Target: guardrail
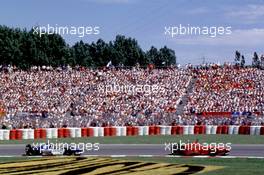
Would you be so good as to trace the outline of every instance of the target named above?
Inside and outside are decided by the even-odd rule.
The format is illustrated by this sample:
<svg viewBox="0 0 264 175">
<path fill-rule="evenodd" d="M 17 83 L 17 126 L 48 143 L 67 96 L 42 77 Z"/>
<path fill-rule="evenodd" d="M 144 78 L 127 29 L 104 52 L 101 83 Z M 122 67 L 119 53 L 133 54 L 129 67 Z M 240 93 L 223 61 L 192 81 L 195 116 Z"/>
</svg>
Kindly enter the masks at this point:
<svg viewBox="0 0 264 175">
<path fill-rule="evenodd" d="M 117 136 L 133 136 L 156 135 L 182 135 L 205 134 L 220 134 L 239 135 L 237 134 L 246 135 L 264 135 L 264 126 L 252 126 L 244 125 L 246 126 L 228 125 L 221 125 L 217 126 L 213 125 L 183 125 L 172 126 L 155 125 L 151 126 L 120 126 L 98 127 L 76 128 L 68 127 L 70 128 L 48 128 L 28 129 L 24 129 L 0 130 L 0 140 L 13 140 L 36 139 L 41 139 L 64 138 L 92 137 Z"/>
</svg>

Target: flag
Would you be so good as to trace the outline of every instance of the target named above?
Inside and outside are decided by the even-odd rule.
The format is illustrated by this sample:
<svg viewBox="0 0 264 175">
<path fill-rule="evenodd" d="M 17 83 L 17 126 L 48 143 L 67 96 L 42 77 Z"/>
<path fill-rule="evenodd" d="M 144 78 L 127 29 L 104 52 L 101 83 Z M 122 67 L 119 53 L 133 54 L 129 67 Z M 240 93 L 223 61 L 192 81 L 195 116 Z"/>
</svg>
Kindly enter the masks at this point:
<svg viewBox="0 0 264 175">
<path fill-rule="evenodd" d="M 111 62 L 110 60 L 106 66 L 107 67 L 113 66 L 112 65 L 112 60 Z"/>
</svg>

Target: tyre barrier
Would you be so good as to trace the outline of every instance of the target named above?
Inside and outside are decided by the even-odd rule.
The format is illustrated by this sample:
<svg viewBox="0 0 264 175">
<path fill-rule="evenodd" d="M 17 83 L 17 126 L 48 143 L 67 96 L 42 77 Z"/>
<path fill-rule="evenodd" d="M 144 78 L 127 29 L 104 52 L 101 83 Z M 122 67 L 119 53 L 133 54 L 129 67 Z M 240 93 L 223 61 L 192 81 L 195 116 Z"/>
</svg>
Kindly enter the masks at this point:
<svg viewBox="0 0 264 175">
<path fill-rule="evenodd" d="M 206 129 L 205 125 L 195 125 L 194 128 L 194 134 L 205 134 L 206 133 Z M 211 130 L 211 127 L 210 125 L 210 129 Z M 210 133 L 212 132 L 210 131 Z"/>
<path fill-rule="evenodd" d="M 195 126 L 190 125 L 189 127 L 188 125 L 188 134 L 194 135 L 192 134 L 194 134 L 194 130 Z"/>
<path fill-rule="evenodd" d="M 206 132 L 204 133 L 208 134 L 211 134 L 212 127 L 213 126 L 209 125 L 204 128 L 206 128 Z"/>
<path fill-rule="evenodd" d="M 137 126 L 138 130 L 138 135 L 140 136 L 149 135 L 149 132 L 148 127 L 144 126 Z"/>
<path fill-rule="evenodd" d="M 239 128 L 239 132 L 238 133 L 242 135 L 250 135 L 251 132 L 253 133 L 251 135 L 255 135 L 255 132 L 256 126 L 252 126 L 252 131 L 251 130 L 250 126 L 245 126 L 247 125 L 243 126 L 240 126 Z"/>
<path fill-rule="evenodd" d="M 183 126 L 183 135 L 188 135 L 189 133 L 189 126 L 187 125 L 185 126 Z"/>
<path fill-rule="evenodd" d="M 19 133 L 21 133 L 22 137 L 21 139 L 25 140 L 26 139 L 34 139 L 35 138 L 34 135 L 34 130 L 32 129 L 21 129 L 16 133 L 20 135 Z M 17 135 L 17 139 L 21 140 L 20 139 L 20 136 Z"/>
<path fill-rule="evenodd" d="M 49 128 L 27 129 L 13 129 L 9 130 L 5 129 L 0 129 L 0 140 L 12 140 L 41 139 L 64 138 L 94 137 L 98 137 L 125 136 L 136 136 L 159 135 L 182 135 L 205 134 L 209 135 L 214 134 L 244 135 L 264 135 L 264 126 L 252 126 L 244 125 L 246 126 L 226 125 L 215 126 L 213 125 L 184 125 L 182 126 L 178 125 L 174 126 L 154 125 L 149 126 L 119 126 L 97 127 L 73 128 Z"/>
<path fill-rule="evenodd" d="M 81 128 L 69 128 L 69 134 L 71 138 L 77 138 L 82 137 L 82 133 Z"/>
<path fill-rule="evenodd" d="M 67 138 L 71 136 L 70 133 L 70 129 L 68 128 L 58 128 L 57 133 L 58 131 L 58 138 Z"/>
<path fill-rule="evenodd" d="M 171 135 L 171 126 L 159 126 L 160 128 L 160 135 Z"/>
<path fill-rule="evenodd" d="M 10 129 L 9 139 L 12 140 L 22 140 L 22 130 L 20 130 L 12 129 L 11 131 Z"/>
<path fill-rule="evenodd" d="M 92 131 L 94 137 L 99 137 L 99 128 L 97 127 L 91 127 Z M 100 135 L 102 132 L 103 131 L 100 131 Z"/>
<path fill-rule="evenodd" d="M 9 140 L 10 138 L 10 130 L 5 130 L 1 129 L 0 132 L 0 140 Z"/>
<path fill-rule="evenodd" d="M 160 135 L 161 130 L 160 126 L 152 125 L 150 126 L 149 127 L 149 135 Z"/>
<path fill-rule="evenodd" d="M 88 135 L 88 128 L 81 128 L 81 137 L 87 137 Z"/>
<path fill-rule="evenodd" d="M 260 135 L 264 135 L 264 127 L 261 127 L 260 131 Z"/>
<path fill-rule="evenodd" d="M 117 129 L 118 128 L 112 127 L 104 127 L 104 136 L 116 136 L 117 135 L 117 131 L 116 133 Z"/>
<path fill-rule="evenodd" d="M 211 130 L 211 134 L 217 134 L 217 127 L 219 126 L 212 125 Z M 209 126 L 209 125 L 208 124 L 208 126 Z"/>
<path fill-rule="evenodd" d="M 219 127 L 221 127 L 221 134 L 228 134 L 229 128 L 229 126 L 225 125 Z"/>
<path fill-rule="evenodd" d="M 116 136 L 126 136 L 127 134 L 127 132 L 126 127 L 122 126 L 118 126 L 117 128 L 116 126 Z"/>
<path fill-rule="evenodd" d="M 200 125 L 200 134 L 205 134 L 206 132 L 206 126 L 204 125 Z"/>
<path fill-rule="evenodd" d="M 13 129 L 11 131 L 10 129 L 9 139 L 12 140 L 17 140 L 17 133 L 16 135 L 17 131 L 18 130 Z"/>
<path fill-rule="evenodd" d="M 81 137 L 90 137 L 94 136 L 94 129 L 92 128 L 81 128 Z"/>
<path fill-rule="evenodd" d="M 228 134 L 231 135 L 233 134 L 234 130 L 234 126 L 230 125 L 228 129 Z"/>
<path fill-rule="evenodd" d="M 238 135 L 239 133 L 239 126 L 233 126 L 233 133 L 234 135 Z"/>
<path fill-rule="evenodd" d="M 261 128 L 263 127 L 259 126 L 257 126 L 256 125 L 254 134 L 257 135 L 261 135 Z M 264 135 L 263 133 L 262 135 Z M 253 133 L 252 132 L 252 134 L 253 134 Z"/>
<path fill-rule="evenodd" d="M 182 135 L 183 133 L 183 126 L 182 126 L 176 125 L 178 126 L 172 126 L 171 133 L 171 135 Z"/>
<path fill-rule="evenodd" d="M 194 134 L 199 134 L 200 130 L 200 129 L 199 125 L 195 125 L 194 128 Z"/>
<path fill-rule="evenodd" d="M 58 138 L 58 129 L 56 128 L 47 128 L 46 131 L 46 138 L 49 139 L 54 138 Z"/>
<path fill-rule="evenodd" d="M 128 126 L 127 128 L 126 126 L 126 132 L 127 136 L 132 136 L 133 134 L 133 127 L 132 126 Z"/>
<path fill-rule="evenodd" d="M 4 140 L 3 136 L 4 132 L 3 130 L 0 130 L 0 140 Z"/>
<path fill-rule="evenodd" d="M 47 134 L 46 131 L 46 129 L 40 128 L 36 129 L 34 131 L 34 138 L 37 139 L 45 139 Z"/>
</svg>

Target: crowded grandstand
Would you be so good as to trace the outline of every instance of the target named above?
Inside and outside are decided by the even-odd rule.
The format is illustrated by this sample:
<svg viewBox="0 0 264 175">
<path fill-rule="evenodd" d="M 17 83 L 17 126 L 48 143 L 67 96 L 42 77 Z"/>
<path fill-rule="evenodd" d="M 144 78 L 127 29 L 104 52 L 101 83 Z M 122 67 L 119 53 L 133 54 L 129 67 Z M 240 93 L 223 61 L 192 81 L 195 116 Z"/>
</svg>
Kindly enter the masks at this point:
<svg viewBox="0 0 264 175">
<path fill-rule="evenodd" d="M 159 69 L 150 66 L 146 68 L 134 67 L 129 68 L 107 67 L 100 69 L 93 69 L 82 67 L 66 67 L 62 68 L 42 67 L 33 67 L 29 70 L 21 70 L 11 66 L 2 68 L 0 74 L 0 82 L 1 86 L 0 93 L 0 121 L 2 129 L 27 128 L 34 128 L 108 126 L 135 126 L 158 125 L 195 125 L 199 124 L 210 125 L 262 125 L 264 121 L 263 115 L 264 109 L 264 95 L 263 91 L 264 83 L 263 79 L 264 71 L 260 69 L 251 67 L 238 67 L 230 64 L 220 65 L 213 64 L 202 67 L 189 66 L 185 68 L 169 67 Z M 133 88 L 138 86 L 142 88 Z"/>
</svg>

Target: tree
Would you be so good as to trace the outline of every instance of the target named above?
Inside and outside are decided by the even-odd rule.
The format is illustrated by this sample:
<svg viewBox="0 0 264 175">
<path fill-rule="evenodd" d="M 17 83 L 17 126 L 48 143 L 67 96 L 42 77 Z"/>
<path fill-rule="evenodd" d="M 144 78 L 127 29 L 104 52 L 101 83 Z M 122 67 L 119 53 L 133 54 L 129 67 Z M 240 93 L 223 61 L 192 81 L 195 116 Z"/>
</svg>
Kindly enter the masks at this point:
<svg viewBox="0 0 264 175">
<path fill-rule="evenodd" d="M 122 64 L 126 66 L 134 66 L 138 63 L 141 65 L 145 65 L 147 64 L 147 60 L 146 59 L 145 54 L 138 44 L 136 40 L 131 38 L 125 38 L 125 36 L 119 35 L 117 35 L 113 45 L 114 53 L 115 58 L 116 58 L 113 62 L 114 65 L 117 65 Z"/>
<path fill-rule="evenodd" d="M 238 66 L 240 62 L 240 59 L 241 55 L 239 51 L 236 51 L 235 54 L 235 65 L 237 65 Z"/>
<path fill-rule="evenodd" d="M 111 59 L 111 51 L 109 47 L 109 44 L 105 42 L 101 39 L 98 39 L 96 43 L 92 43 L 90 46 L 90 53 L 94 63 L 96 67 L 105 66 Z"/>
<path fill-rule="evenodd" d="M 253 59 L 252 64 L 252 66 L 258 68 L 260 67 L 260 63 L 259 58 L 256 52 L 254 52 L 254 55 L 252 61 Z"/>
<path fill-rule="evenodd" d="M 240 66 L 243 67 L 245 66 L 245 59 L 243 54 L 241 58 L 241 62 Z"/>
<path fill-rule="evenodd" d="M 158 66 L 166 66 L 175 65 L 176 63 L 176 58 L 174 50 L 170 49 L 165 46 L 159 50 L 160 56 L 161 57 L 157 60 L 156 61 L 155 65 Z"/>
<path fill-rule="evenodd" d="M 43 34 L 40 36 L 34 32 L 33 28 L 28 31 L 26 29 L 12 28 L 0 25 L 0 65 L 15 65 L 22 69 L 27 69 L 33 66 L 51 66 L 55 67 L 68 65 L 74 66 L 79 65 L 89 67 L 100 67 L 105 66 L 110 60 L 114 66 L 115 65 L 134 66 L 138 64 L 145 66 L 151 62 L 157 66 L 168 66 L 176 63 L 176 57 L 174 51 L 166 47 L 166 46 L 158 50 L 153 45 L 150 50 L 145 53 L 141 48 L 136 40 L 132 38 L 119 35 L 116 36 L 115 40 L 108 43 L 101 39 L 98 39 L 97 42 L 89 44 L 82 41 L 76 42 L 71 48 L 59 34 Z"/>
<path fill-rule="evenodd" d="M 18 62 L 18 60 L 22 55 L 21 50 L 20 52 L 21 41 L 23 36 L 23 32 L 19 29 L 12 29 L 5 26 L 0 26 L 0 58 L 1 56 L 0 64 L 8 65 L 9 64 L 13 64 L 17 62 Z"/>
<path fill-rule="evenodd" d="M 262 55 L 260 59 L 260 63 L 261 69 L 264 69 L 264 55 Z"/>
<path fill-rule="evenodd" d="M 149 63 L 154 64 L 155 64 L 155 60 L 158 60 L 160 56 L 160 54 L 158 50 L 158 49 L 153 46 L 151 46 L 150 50 L 146 52 L 146 58 Z"/>
<path fill-rule="evenodd" d="M 91 58 L 89 50 L 90 49 L 88 44 L 85 44 L 81 39 L 81 41 L 76 43 L 72 48 L 73 48 L 72 53 L 73 51 L 73 56 L 75 60 L 77 65 L 79 65 L 89 67 L 93 66 L 94 64 L 92 60 L 92 56 Z"/>
</svg>

